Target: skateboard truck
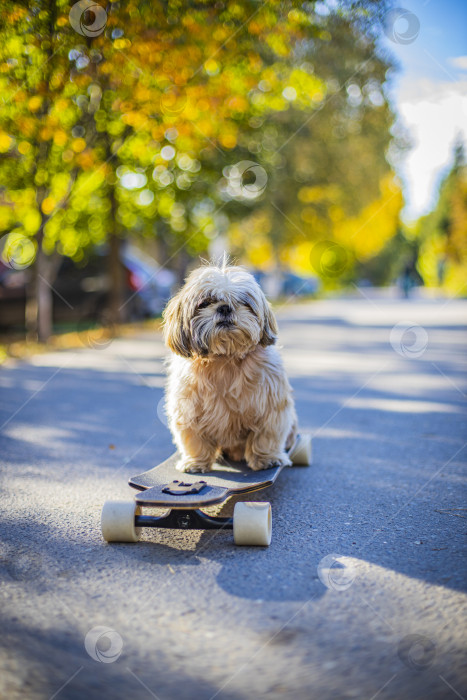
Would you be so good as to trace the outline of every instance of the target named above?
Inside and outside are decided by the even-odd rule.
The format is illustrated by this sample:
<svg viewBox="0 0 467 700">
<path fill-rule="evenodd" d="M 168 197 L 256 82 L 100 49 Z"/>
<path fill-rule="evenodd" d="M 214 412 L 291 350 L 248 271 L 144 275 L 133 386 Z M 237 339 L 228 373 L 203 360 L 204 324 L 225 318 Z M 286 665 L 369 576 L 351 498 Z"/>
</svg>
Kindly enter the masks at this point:
<svg viewBox="0 0 467 700">
<path fill-rule="evenodd" d="M 172 495 L 182 495 L 197 494 L 201 492 L 207 484 L 205 481 L 200 481 L 193 483 L 189 483 L 179 482 L 178 480 L 174 480 L 169 484 L 162 488 L 162 492 Z"/>
<path fill-rule="evenodd" d="M 203 479 L 191 483 L 183 481 L 177 469 L 181 454 L 175 452 L 170 458 L 161 464 L 130 479 L 129 484 L 140 492 L 133 501 L 107 501 L 102 509 L 101 524 L 103 537 L 108 542 L 138 542 L 141 528 L 161 528 L 185 530 L 212 530 L 233 529 L 235 545 L 269 546 L 271 539 L 271 508 L 269 502 L 239 501 L 235 503 L 233 517 L 222 517 L 218 515 L 208 515 L 202 509 L 223 503 L 231 496 L 249 493 L 272 485 L 285 465 L 281 464 L 260 472 L 249 470 L 244 462 L 237 463 L 220 459 L 212 473 L 203 474 Z M 309 436 L 297 437 L 289 456 L 295 466 L 311 464 L 311 440 Z M 141 513 L 145 506 L 165 509 L 165 513 L 159 516 Z"/>
</svg>

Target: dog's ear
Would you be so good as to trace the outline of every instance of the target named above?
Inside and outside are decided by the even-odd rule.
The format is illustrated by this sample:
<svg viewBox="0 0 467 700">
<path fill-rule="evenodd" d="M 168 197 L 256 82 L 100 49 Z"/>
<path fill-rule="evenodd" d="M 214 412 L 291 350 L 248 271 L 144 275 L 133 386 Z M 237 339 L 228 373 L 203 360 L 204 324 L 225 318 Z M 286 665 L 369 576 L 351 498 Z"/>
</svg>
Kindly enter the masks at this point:
<svg viewBox="0 0 467 700">
<path fill-rule="evenodd" d="M 164 335 L 165 341 L 170 350 L 179 355 L 185 357 L 191 357 L 192 351 L 189 334 L 186 327 L 186 319 L 185 317 L 186 311 L 183 300 L 183 290 L 181 290 L 169 301 L 163 313 L 164 325 Z"/>
<path fill-rule="evenodd" d="M 270 305 L 268 301 L 264 297 L 264 313 L 263 311 L 264 318 L 263 331 L 260 340 L 260 346 L 266 346 L 273 345 L 277 339 L 278 329 L 277 322 Z"/>
</svg>

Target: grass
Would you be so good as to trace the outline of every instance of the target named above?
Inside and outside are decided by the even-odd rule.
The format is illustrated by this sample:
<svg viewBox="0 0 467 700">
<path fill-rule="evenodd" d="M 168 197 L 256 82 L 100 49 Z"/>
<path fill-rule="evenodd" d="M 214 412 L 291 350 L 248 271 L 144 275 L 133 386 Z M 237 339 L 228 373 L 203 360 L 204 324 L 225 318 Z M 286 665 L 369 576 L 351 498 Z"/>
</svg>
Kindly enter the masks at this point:
<svg viewBox="0 0 467 700">
<path fill-rule="evenodd" d="M 91 324 L 89 328 L 69 331 L 63 327 L 56 330 L 46 343 L 40 343 L 34 339 L 28 339 L 15 332 L 6 336 L 0 344 L 0 365 L 4 363 L 9 359 L 27 359 L 35 355 L 57 350 L 79 349 L 89 347 L 97 347 L 104 344 L 110 339 L 117 337 L 129 337 L 140 331 L 159 331 L 163 320 L 160 317 L 133 323 L 121 324 L 109 327 L 99 326 Z"/>
<path fill-rule="evenodd" d="M 40 343 L 36 340 L 25 338 L 24 333 L 16 331 L 8 333 L 0 341 L 0 365 L 11 359 L 27 359 L 35 355 L 57 350 L 79 349 L 89 347 L 98 347 L 106 344 L 109 339 L 116 337 L 130 337 L 141 331 L 160 331 L 162 322 L 161 316 L 155 318 L 133 323 L 121 324 L 109 327 L 99 326 L 91 322 L 87 328 L 68 330 L 66 324 L 56 327 L 55 332 L 46 343 Z M 295 304 L 308 303 L 322 295 L 299 297 L 286 297 L 276 300 L 272 305 L 274 310 L 278 310 L 285 304 L 293 302 Z"/>
</svg>

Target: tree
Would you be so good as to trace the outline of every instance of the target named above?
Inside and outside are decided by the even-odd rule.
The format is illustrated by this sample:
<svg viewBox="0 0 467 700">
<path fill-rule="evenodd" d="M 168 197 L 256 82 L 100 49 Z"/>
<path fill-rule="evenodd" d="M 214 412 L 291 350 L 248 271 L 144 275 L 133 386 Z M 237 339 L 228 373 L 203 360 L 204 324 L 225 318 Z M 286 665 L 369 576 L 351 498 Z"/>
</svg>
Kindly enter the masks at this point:
<svg viewBox="0 0 467 700">
<path fill-rule="evenodd" d="M 313 38 L 297 57 L 284 82 L 284 68 L 279 64 L 269 67 L 253 96 L 257 111 L 253 129 L 242 129 L 243 159 L 256 159 L 268 173 L 267 189 L 254 199 L 235 207 L 238 223 L 234 223 L 231 232 L 234 249 L 239 255 L 245 249 L 251 262 L 260 266 L 290 264 L 304 272 L 315 271 L 330 285 L 350 279 L 354 273 L 356 262 L 368 260 L 378 254 L 389 239 L 397 233 L 403 200 L 400 186 L 386 158 L 387 151 L 394 142 L 390 130 L 394 122 L 394 116 L 385 96 L 384 83 L 391 65 L 388 59 L 379 55 L 375 38 L 365 33 L 354 15 L 343 12 L 319 18 L 312 14 L 311 23 Z M 232 201 L 229 214 L 236 203 Z"/>
<path fill-rule="evenodd" d="M 417 227 L 417 237 L 420 249 L 419 266 L 425 282 L 432 285 L 444 285 L 456 292 L 460 292 L 465 286 L 465 278 L 467 270 L 467 168 L 463 143 L 459 138 L 454 147 L 452 165 L 440 185 L 437 204 L 432 212 L 419 220 Z"/>
<path fill-rule="evenodd" d="M 103 13 L 86 17 L 86 3 L 75 3 L 85 10 L 74 17 L 74 30 L 70 25 L 66 0 L 37 1 L 25 9 L 12 2 L 4 4 L 1 17 L 4 109 L 1 116 L 3 141 L 8 157 L 1 161 L 6 173 L 14 170 L 14 180 L 5 197 L 2 227 L 13 235 L 34 238 L 37 251 L 33 300 L 37 308 L 37 329 L 40 340 L 46 340 L 51 331 L 51 305 L 55 252 L 81 260 L 90 246 L 108 239 L 113 280 L 112 308 L 115 321 L 119 318 L 122 300 L 118 264 L 119 241 L 129 230 L 142 235 L 154 235 L 154 220 L 160 222 L 156 234 L 170 233 L 169 251 L 187 243 L 196 248 L 197 229 L 209 226 L 203 194 L 207 187 L 197 175 L 200 163 L 196 155 L 212 148 L 234 149 L 237 141 L 237 116 L 250 108 L 246 98 L 262 65 L 257 48 L 271 56 L 286 56 L 301 33 L 300 22 L 288 17 L 295 2 L 285 6 L 275 2 L 259 6 L 247 0 L 228 6 L 195 3 L 182 7 L 178 2 L 140 3 L 133 1 L 106 16 L 106 31 L 94 31 Z M 188 213 L 183 202 L 195 179 L 202 183 Z M 29 228 L 23 226 L 19 202 L 26 206 Z"/>
<path fill-rule="evenodd" d="M 371 28 L 384 3 L 346 3 L 328 16 L 317 13 L 315 3 L 241 0 L 230 4 L 203 2 L 129 2 L 91 10 L 85 0 L 70 6 L 66 0 L 36 0 L 25 7 L 6 1 L 0 11 L 0 82 L 4 103 L 0 116 L 0 173 L 7 184 L 0 205 L 0 229 L 8 233 L 7 245 L 14 250 L 26 249 L 25 241 L 37 250 L 30 319 L 34 316 L 39 339 L 46 340 L 51 330 L 52 289 L 58 260 L 64 255 L 83 265 L 92 247 L 107 241 L 112 282 L 111 319 L 119 322 L 125 310 L 119 261 L 121 241 L 130 237 L 159 241 L 168 262 L 178 262 L 182 274 L 190 256 L 204 253 L 217 230 L 228 231 L 235 250 L 262 264 L 267 253 L 280 265 L 293 259 L 305 241 L 310 265 L 310 244 L 345 236 L 345 221 L 350 215 L 358 226 L 364 207 L 383 206 L 392 177 L 383 153 L 389 144 L 392 119 L 382 88 L 389 62 L 378 57 Z M 385 227 L 380 241 L 375 228 L 371 250 L 376 251 L 390 235 Z"/>
<path fill-rule="evenodd" d="M 47 224 L 56 211 L 65 205 L 76 174 L 79 140 L 73 139 L 71 132 L 79 117 L 79 112 L 72 100 L 73 87 L 67 83 L 67 56 L 63 49 L 53 41 L 58 9 L 55 2 L 51 2 L 47 12 L 41 11 L 40 5 L 33 3 L 29 10 L 11 3 L 4 6 L 1 13 L 2 55 L 2 67 L 0 85 L 3 101 L 1 114 L 0 149 L 3 153 L 0 163 L 3 182 L 8 183 L 4 193 L 0 216 L 2 229 L 11 231 L 9 245 L 13 252 L 24 250 L 26 242 L 33 236 L 37 255 L 30 287 L 27 320 L 30 327 L 36 330 L 40 339 L 45 340 L 51 332 L 52 299 L 50 289 L 57 266 L 57 255 L 48 255 L 47 246 Z M 34 24 L 29 23 L 33 14 Z M 69 148 L 70 157 L 65 157 Z"/>
</svg>

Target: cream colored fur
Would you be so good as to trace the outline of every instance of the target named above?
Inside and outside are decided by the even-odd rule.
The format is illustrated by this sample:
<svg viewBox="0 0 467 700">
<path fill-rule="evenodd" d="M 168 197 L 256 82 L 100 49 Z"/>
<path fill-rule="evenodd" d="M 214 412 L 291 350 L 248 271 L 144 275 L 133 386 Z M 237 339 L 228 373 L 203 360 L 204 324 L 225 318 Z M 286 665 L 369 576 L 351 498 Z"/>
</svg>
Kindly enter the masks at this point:
<svg viewBox="0 0 467 700">
<path fill-rule="evenodd" d="M 273 346 L 277 337 L 277 326 L 272 310 L 253 276 L 241 267 L 207 265 L 194 271 L 176 296 L 170 300 L 164 313 L 164 331 L 167 344 L 174 354 L 170 360 L 166 399 L 170 427 L 181 458 L 177 469 L 189 472 L 208 472 L 221 452 L 236 460 L 245 458 L 252 469 L 259 470 L 278 464 L 291 464 L 286 451 L 295 441 L 297 424 L 292 392 L 278 351 Z"/>
</svg>

